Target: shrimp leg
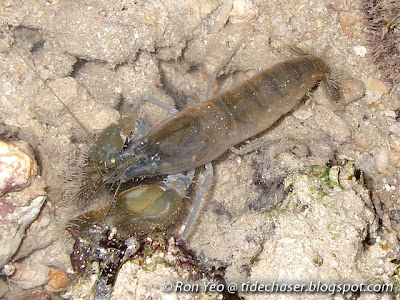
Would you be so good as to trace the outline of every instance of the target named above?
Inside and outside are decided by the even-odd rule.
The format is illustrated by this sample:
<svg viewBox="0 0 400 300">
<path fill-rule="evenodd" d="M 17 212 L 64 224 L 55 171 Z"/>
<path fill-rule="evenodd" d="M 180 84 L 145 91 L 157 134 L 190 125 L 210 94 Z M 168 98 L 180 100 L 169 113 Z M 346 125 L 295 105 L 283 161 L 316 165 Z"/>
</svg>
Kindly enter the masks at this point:
<svg viewBox="0 0 400 300">
<path fill-rule="evenodd" d="M 206 191 L 207 191 L 211 184 L 213 176 L 213 168 L 212 163 L 209 163 L 205 165 L 206 171 L 206 177 L 196 196 L 196 198 L 191 212 L 189 216 L 184 229 L 181 235 L 180 236 L 181 239 L 186 240 L 190 232 L 192 226 L 196 218 L 196 217 L 200 210 L 200 206 L 204 195 Z"/>
<path fill-rule="evenodd" d="M 167 111 L 172 114 L 174 114 L 178 112 L 179 111 L 175 108 L 147 94 L 144 94 L 140 96 L 139 101 L 134 110 L 134 115 L 137 115 L 138 112 L 141 107 L 146 101 L 154 104 Z"/>
<path fill-rule="evenodd" d="M 204 195 L 212 183 L 213 173 L 214 175 L 212 163 L 210 162 L 205 165 L 206 171 L 206 175 L 205 179 L 196 196 L 195 202 L 194 202 L 192 210 L 188 218 L 184 229 L 180 237 L 181 239 L 186 240 L 190 232 L 192 226 L 201 207 L 201 203 Z M 239 41 L 224 60 L 213 72 L 208 82 L 206 91 L 204 97 L 204 101 L 208 101 L 210 96 L 211 89 L 216 78 L 218 74 L 222 69 L 229 61 L 236 51 L 242 45 L 244 38 Z"/>
<path fill-rule="evenodd" d="M 229 61 L 234 54 L 242 44 L 245 38 L 242 38 L 229 53 L 228 55 L 223 61 L 213 72 L 208 82 L 206 91 L 204 97 L 204 101 L 208 101 L 210 97 L 210 95 L 211 89 L 216 78 L 218 74 L 222 69 Z"/>
</svg>

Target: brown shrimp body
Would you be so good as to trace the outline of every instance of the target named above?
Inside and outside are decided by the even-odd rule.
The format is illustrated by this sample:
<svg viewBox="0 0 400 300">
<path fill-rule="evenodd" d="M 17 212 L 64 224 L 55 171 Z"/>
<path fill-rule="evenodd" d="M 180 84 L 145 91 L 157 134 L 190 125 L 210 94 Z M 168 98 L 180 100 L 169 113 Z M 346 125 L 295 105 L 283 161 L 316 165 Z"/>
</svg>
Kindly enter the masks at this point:
<svg viewBox="0 0 400 300">
<path fill-rule="evenodd" d="M 281 62 L 264 71 L 257 74 L 239 86 L 223 93 L 213 99 L 182 111 L 157 124 L 140 139 L 129 144 L 127 148 L 111 157 L 105 177 L 106 182 L 125 181 L 138 176 L 148 176 L 160 174 L 172 174 L 190 170 L 214 160 L 234 145 L 243 141 L 267 129 L 283 115 L 290 111 L 304 97 L 308 90 L 316 85 L 318 81 L 322 82 L 330 97 L 337 101 L 339 97 L 336 88 L 328 83 L 327 76 L 329 72 L 329 66 L 316 56 L 306 55 Z"/>
</svg>

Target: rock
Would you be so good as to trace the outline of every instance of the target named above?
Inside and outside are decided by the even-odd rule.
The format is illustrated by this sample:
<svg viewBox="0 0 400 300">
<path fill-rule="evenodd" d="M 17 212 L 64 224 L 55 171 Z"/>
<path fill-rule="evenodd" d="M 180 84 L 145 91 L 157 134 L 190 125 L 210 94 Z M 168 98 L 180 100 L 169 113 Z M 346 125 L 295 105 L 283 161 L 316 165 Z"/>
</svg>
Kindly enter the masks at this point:
<svg viewBox="0 0 400 300">
<path fill-rule="evenodd" d="M 37 173 L 37 164 L 33 157 L 33 152 L 27 143 L 22 141 L 18 141 L 11 143 L 6 143 L 0 140 L 0 196 L 7 192 L 20 190 L 29 185 Z"/>
<path fill-rule="evenodd" d="M 388 171 L 389 165 L 389 157 L 388 152 L 385 148 L 381 148 L 378 154 L 376 155 L 375 160 L 376 167 L 378 171 L 382 173 L 386 173 Z"/>
<path fill-rule="evenodd" d="M 122 64 L 129 59 L 133 59 L 140 50 L 153 51 L 157 47 L 165 51 L 168 47 L 174 50 L 162 55 L 171 60 L 171 54 L 177 58 L 185 46 L 185 38 L 212 12 L 216 9 L 217 5 L 216 1 L 203 1 L 204 6 L 195 1 L 178 2 L 174 1 L 147 1 L 140 4 L 128 2 L 122 5 L 110 5 L 104 2 L 100 2 L 95 5 L 88 5 L 78 2 L 58 2 L 43 9 L 36 7 L 37 11 L 33 16 L 28 15 L 24 22 L 27 25 L 43 27 L 59 42 L 61 47 L 69 54 L 90 61 L 98 60 L 108 62 L 113 65 Z M 46 23 L 49 18 L 53 22 Z M 12 10 L 19 9 L 14 6 Z M 3 17 L 13 18 L 8 15 Z M 40 19 L 36 15 L 41 15 Z"/>
<path fill-rule="evenodd" d="M 44 300 L 57 299 L 57 297 L 51 294 L 46 291 L 40 290 L 29 290 L 22 296 L 17 300 Z"/>
<path fill-rule="evenodd" d="M 24 262 L 26 261 L 38 263 L 49 266 L 52 268 L 68 272 L 73 269 L 70 264 L 70 253 L 74 242 L 73 239 L 70 239 L 67 232 L 61 232 L 60 224 L 56 224 L 58 225 L 56 233 L 56 239 L 53 238 L 53 240 L 50 246 L 35 250 L 34 252 L 29 254 L 29 257 L 24 258 Z M 46 239 L 46 237 L 42 237 L 40 234 L 39 239 Z M 20 253 L 20 249 L 16 255 L 17 257 Z M 44 235 L 47 231 L 43 230 Z M 26 242 L 24 240 L 23 244 Z"/>
<path fill-rule="evenodd" d="M 13 258 L 14 260 L 18 260 L 25 257 L 35 251 L 43 248 L 49 245 L 55 238 L 55 234 L 59 232 L 59 226 L 55 221 L 54 223 L 53 214 L 49 202 L 46 202 L 43 206 L 40 213 L 37 218 L 27 229 L 25 233 L 25 236 L 22 241 L 18 250 L 15 254 Z M 50 258 L 54 258 L 54 254 L 53 256 Z"/>
<path fill-rule="evenodd" d="M 361 98 L 365 95 L 366 89 L 364 82 L 358 79 L 354 78 L 350 78 L 341 83 L 340 81 L 340 87 L 345 105 L 347 105 L 351 103 L 356 101 Z"/>
<path fill-rule="evenodd" d="M 349 38 L 353 37 L 353 32 L 348 28 L 351 26 L 364 19 L 364 16 L 362 15 L 351 12 L 345 11 L 340 11 L 339 14 L 339 22 L 342 30 Z"/>
<path fill-rule="evenodd" d="M 370 104 L 379 100 L 382 96 L 388 92 L 386 86 L 383 82 L 372 77 L 368 77 L 368 78 L 365 83 L 367 88 L 366 92 L 367 96 L 367 104 Z"/>
<path fill-rule="evenodd" d="M 46 198 L 46 195 L 40 195 L 30 200 L 29 205 L 20 207 L 15 206 L 4 198 L 0 198 L 0 228 L 2 229 L 0 235 L 0 267 L 3 267 L 11 258 L 18 249 L 22 239 L 24 237 L 26 228 L 33 222 L 39 213 Z"/>
<path fill-rule="evenodd" d="M 329 109 L 328 107 L 320 105 L 316 105 L 315 108 L 314 118 L 322 130 L 336 141 L 340 143 L 344 143 L 346 141 L 351 137 L 351 133 L 348 124 L 338 116 Z"/>
<path fill-rule="evenodd" d="M 201 298 L 214 299 L 221 299 L 222 294 L 208 295 L 204 290 L 204 284 L 217 280 L 204 267 L 200 265 L 179 246 L 174 237 L 170 236 L 164 232 L 156 232 L 136 238 L 123 239 L 109 235 L 111 231 L 107 228 L 99 226 L 93 226 L 96 233 L 76 241 L 72 257 L 74 257 L 80 268 L 79 273 L 84 274 L 61 296 L 65 298 L 77 300 L 82 299 L 116 299 L 120 300 L 129 299 L 197 299 Z M 198 292 L 192 293 L 179 292 L 179 286 L 182 282 L 192 286 L 197 284 L 199 288 Z M 101 245 L 97 244 L 98 238 L 106 238 L 106 242 Z M 109 282 L 115 282 L 112 286 Z"/>
<path fill-rule="evenodd" d="M 291 282 L 363 282 L 367 284 L 373 278 L 374 282 L 390 283 L 392 274 L 397 267 L 392 261 L 397 255 L 398 242 L 394 234 L 380 232 L 377 218 L 372 207 L 368 207 L 369 193 L 359 193 L 366 188 L 356 179 L 354 166 L 350 163 L 343 166 L 336 166 L 332 168 L 318 167 L 310 167 L 303 172 L 291 175 L 285 180 L 285 186 L 289 192 L 282 205 L 272 212 L 275 219 L 275 235 L 269 239 L 263 244 L 261 253 L 257 256 L 257 260 L 251 265 L 251 275 L 249 280 L 255 282 L 261 278 L 266 282 L 286 283 Z M 267 299 L 280 299 L 279 294 L 272 295 Z M 368 247 L 364 247 L 367 236 L 369 241 Z M 256 296 L 250 299 L 264 299 Z M 300 299 L 315 299 L 306 297 Z"/>
<path fill-rule="evenodd" d="M 365 56 L 367 52 L 367 50 L 365 46 L 359 45 L 358 46 L 354 46 L 353 48 L 356 54 L 362 57 L 366 57 Z"/>
<path fill-rule="evenodd" d="M 360 170 L 369 175 L 374 174 L 376 171 L 375 165 L 376 167 L 376 165 L 374 157 L 371 154 L 367 153 L 363 153 L 356 158 L 356 167 Z"/>
<path fill-rule="evenodd" d="M 293 116 L 300 120 L 306 120 L 313 116 L 314 113 L 312 109 L 308 108 L 305 108 L 301 109 L 297 109 L 292 112 Z"/>
<path fill-rule="evenodd" d="M 230 16 L 235 19 L 244 20 L 249 20 L 256 19 L 259 14 L 259 10 L 257 6 L 250 0 L 237 0 L 233 1 L 233 7 Z"/>
<path fill-rule="evenodd" d="M 0 298 L 4 296 L 9 290 L 8 286 L 6 282 L 4 280 L 0 279 Z"/>
<path fill-rule="evenodd" d="M 22 289 L 30 289 L 41 286 L 47 283 L 50 279 L 49 273 L 50 269 L 46 266 L 41 264 L 31 264 L 27 265 L 20 263 L 15 263 L 14 265 L 16 268 L 15 273 L 9 278 L 12 282 Z"/>
<path fill-rule="evenodd" d="M 110 70 L 109 66 L 96 62 L 88 62 L 77 71 L 76 78 L 90 93 L 97 102 L 109 107 L 116 108 L 120 101 L 120 95 L 116 78 L 116 74 L 115 71 Z"/>
<path fill-rule="evenodd" d="M 1 143 L 3 150 L 8 150 L 8 152 L 3 152 L 1 158 L 4 168 L 2 173 L 6 179 L 6 183 L 3 187 L 3 192 L 18 189 L 25 188 L 19 191 L 9 192 L 0 197 L 0 268 L 2 268 L 13 256 L 20 246 L 21 241 L 25 235 L 26 230 L 37 217 L 46 198 L 45 185 L 40 177 L 35 177 L 37 170 L 37 165 L 33 158 L 24 151 L 20 151 L 21 148 L 29 149 L 26 143 L 19 141 L 12 144 Z"/>
<path fill-rule="evenodd" d="M 64 272 L 60 270 L 52 269 L 50 269 L 49 273 L 50 279 L 49 281 L 44 287 L 47 291 L 52 292 L 59 292 L 63 290 L 69 285 L 70 281 L 68 275 Z"/>
<path fill-rule="evenodd" d="M 50 85 L 54 91 L 68 107 L 73 108 L 73 113 L 82 123 L 86 128 L 92 131 L 105 129 L 106 125 L 117 121 L 120 117 L 119 113 L 114 108 L 108 107 L 106 108 L 100 105 L 93 99 L 86 89 L 85 89 L 79 84 L 75 78 L 69 77 L 53 80 Z M 71 121 L 71 117 L 69 114 L 65 114 L 65 109 L 63 105 L 55 100 L 53 94 L 48 89 L 44 89 L 39 100 L 35 104 L 36 108 L 35 112 L 36 116 L 40 121 L 50 123 L 54 122 L 54 117 L 60 122 Z M 82 106 L 82 97 L 85 101 L 87 106 L 90 106 L 90 111 L 86 106 Z"/>
<path fill-rule="evenodd" d="M 394 133 L 395 135 L 400 136 L 400 123 L 396 123 L 398 122 L 391 124 L 389 124 L 388 128 L 390 132 Z"/>
</svg>

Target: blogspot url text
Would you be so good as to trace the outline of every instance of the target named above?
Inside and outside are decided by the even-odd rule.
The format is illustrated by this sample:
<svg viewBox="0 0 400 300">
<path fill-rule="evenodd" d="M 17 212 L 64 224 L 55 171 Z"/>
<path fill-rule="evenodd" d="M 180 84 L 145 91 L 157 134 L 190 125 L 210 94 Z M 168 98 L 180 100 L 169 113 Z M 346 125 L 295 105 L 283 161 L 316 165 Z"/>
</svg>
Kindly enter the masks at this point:
<svg viewBox="0 0 400 300">
<path fill-rule="evenodd" d="M 242 293 L 323 293 L 332 295 L 337 294 L 358 293 L 356 292 L 367 293 L 389 293 L 394 291 L 393 284 L 387 284 L 341 283 L 324 283 L 320 281 L 307 283 L 284 283 L 274 282 L 270 283 L 250 282 L 222 284 L 213 282 L 193 283 L 191 284 L 177 281 L 179 282 L 166 282 L 163 287 L 164 291 L 170 293 L 198 293 L 202 292 L 214 294 L 227 292 L 233 294 L 237 292 Z"/>
</svg>

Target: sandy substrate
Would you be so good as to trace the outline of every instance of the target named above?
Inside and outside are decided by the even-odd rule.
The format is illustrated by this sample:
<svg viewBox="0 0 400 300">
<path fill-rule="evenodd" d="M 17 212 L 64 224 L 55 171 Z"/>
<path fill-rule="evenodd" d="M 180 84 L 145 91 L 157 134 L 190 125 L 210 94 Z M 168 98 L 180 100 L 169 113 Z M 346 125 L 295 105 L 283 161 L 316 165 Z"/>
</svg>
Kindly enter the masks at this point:
<svg viewBox="0 0 400 300">
<path fill-rule="evenodd" d="M 40 174 L 48 187 L 47 209 L 53 214 L 38 246 L 32 240 L 17 257 L 26 266 L 37 264 L 68 273 L 72 271 L 68 260 L 73 241 L 62 231 L 65 221 L 88 209 L 102 204 L 111 195 L 104 191 L 86 203 L 64 202 L 61 195 L 67 187 L 62 180 L 77 170 L 76 160 L 87 147 L 89 138 L 21 58 L 28 60 L 91 133 L 96 133 L 121 117 L 130 116 L 141 95 L 149 94 L 180 110 L 200 103 L 204 96 L 209 77 L 240 41 L 240 46 L 220 73 L 212 90 L 213 96 L 239 83 L 255 73 L 291 56 L 290 46 L 294 45 L 306 52 L 320 56 L 332 67 L 335 79 L 343 86 L 345 108 L 338 110 L 330 105 L 322 88 L 318 87 L 292 112 L 280 119 L 273 127 L 249 142 L 266 144 L 256 151 L 241 156 L 228 151 L 214 162 L 214 179 L 200 214 L 186 245 L 206 267 L 224 270 L 227 281 L 270 280 L 275 277 L 284 280 L 310 280 L 314 275 L 324 280 L 364 280 L 367 274 L 380 282 L 389 283 L 396 268 L 390 261 L 397 258 L 398 246 L 396 240 L 400 224 L 399 184 L 398 177 L 400 163 L 399 90 L 390 90 L 371 63 L 365 37 L 366 31 L 360 1 L 267 1 L 249 0 L 151 1 L 3 1 L 0 13 L 1 38 L 0 43 L 0 119 L 2 136 L 13 135 L 28 142 L 34 151 L 40 167 Z M 282 221 L 288 226 L 292 223 L 269 212 L 289 194 L 283 180 L 310 165 L 333 166 L 344 160 L 354 161 L 356 168 L 364 173 L 367 188 L 372 192 L 371 199 L 353 196 L 366 202 L 346 203 L 345 211 L 357 211 L 361 219 L 353 247 L 337 246 L 341 257 L 359 257 L 357 250 L 365 247 L 368 231 L 373 232 L 375 240 L 371 247 L 388 244 L 390 249 L 380 256 L 383 265 L 374 267 L 361 259 L 340 267 L 344 277 L 329 276 L 334 266 L 301 278 L 298 272 L 286 273 L 288 265 L 270 262 L 281 260 L 307 270 L 304 264 L 297 264 L 287 257 L 300 257 L 297 249 L 275 244 L 299 226 L 300 214 L 291 212 L 293 228 L 281 228 Z M 168 117 L 169 113 L 151 104 L 145 104 L 138 115 L 151 125 Z M 24 293 L 24 286 L 11 280 L 8 287 L 1 283 L 7 300 Z M 323 243 L 300 243 L 313 248 L 318 266 L 318 258 L 335 252 Z M 303 239 L 313 240 L 312 228 L 305 228 Z M 315 218 L 315 226 L 326 226 L 323 215 Z M 349 229 L 338 226 L 336 234 L 346 237 Z M 204 170 L 199 168 L 196 183 L 204 181 Z M 361 275 L 354 270 L 366 267 L 369 271 Z M 49 280 L 45 276 L 37 285 L 45 284 Z M 185 203 L 189 212 L 191 203 L 189 198 Z M 26 257 L 34 248 L 43 248 Z M 275 272 L 267 272 L 264 268 L 275 268 Z M 289 295 L 296 299 L 303 299 L 301 295 Z M 304 299 L 315 297 L 307 293 Z"/>
</svg>

